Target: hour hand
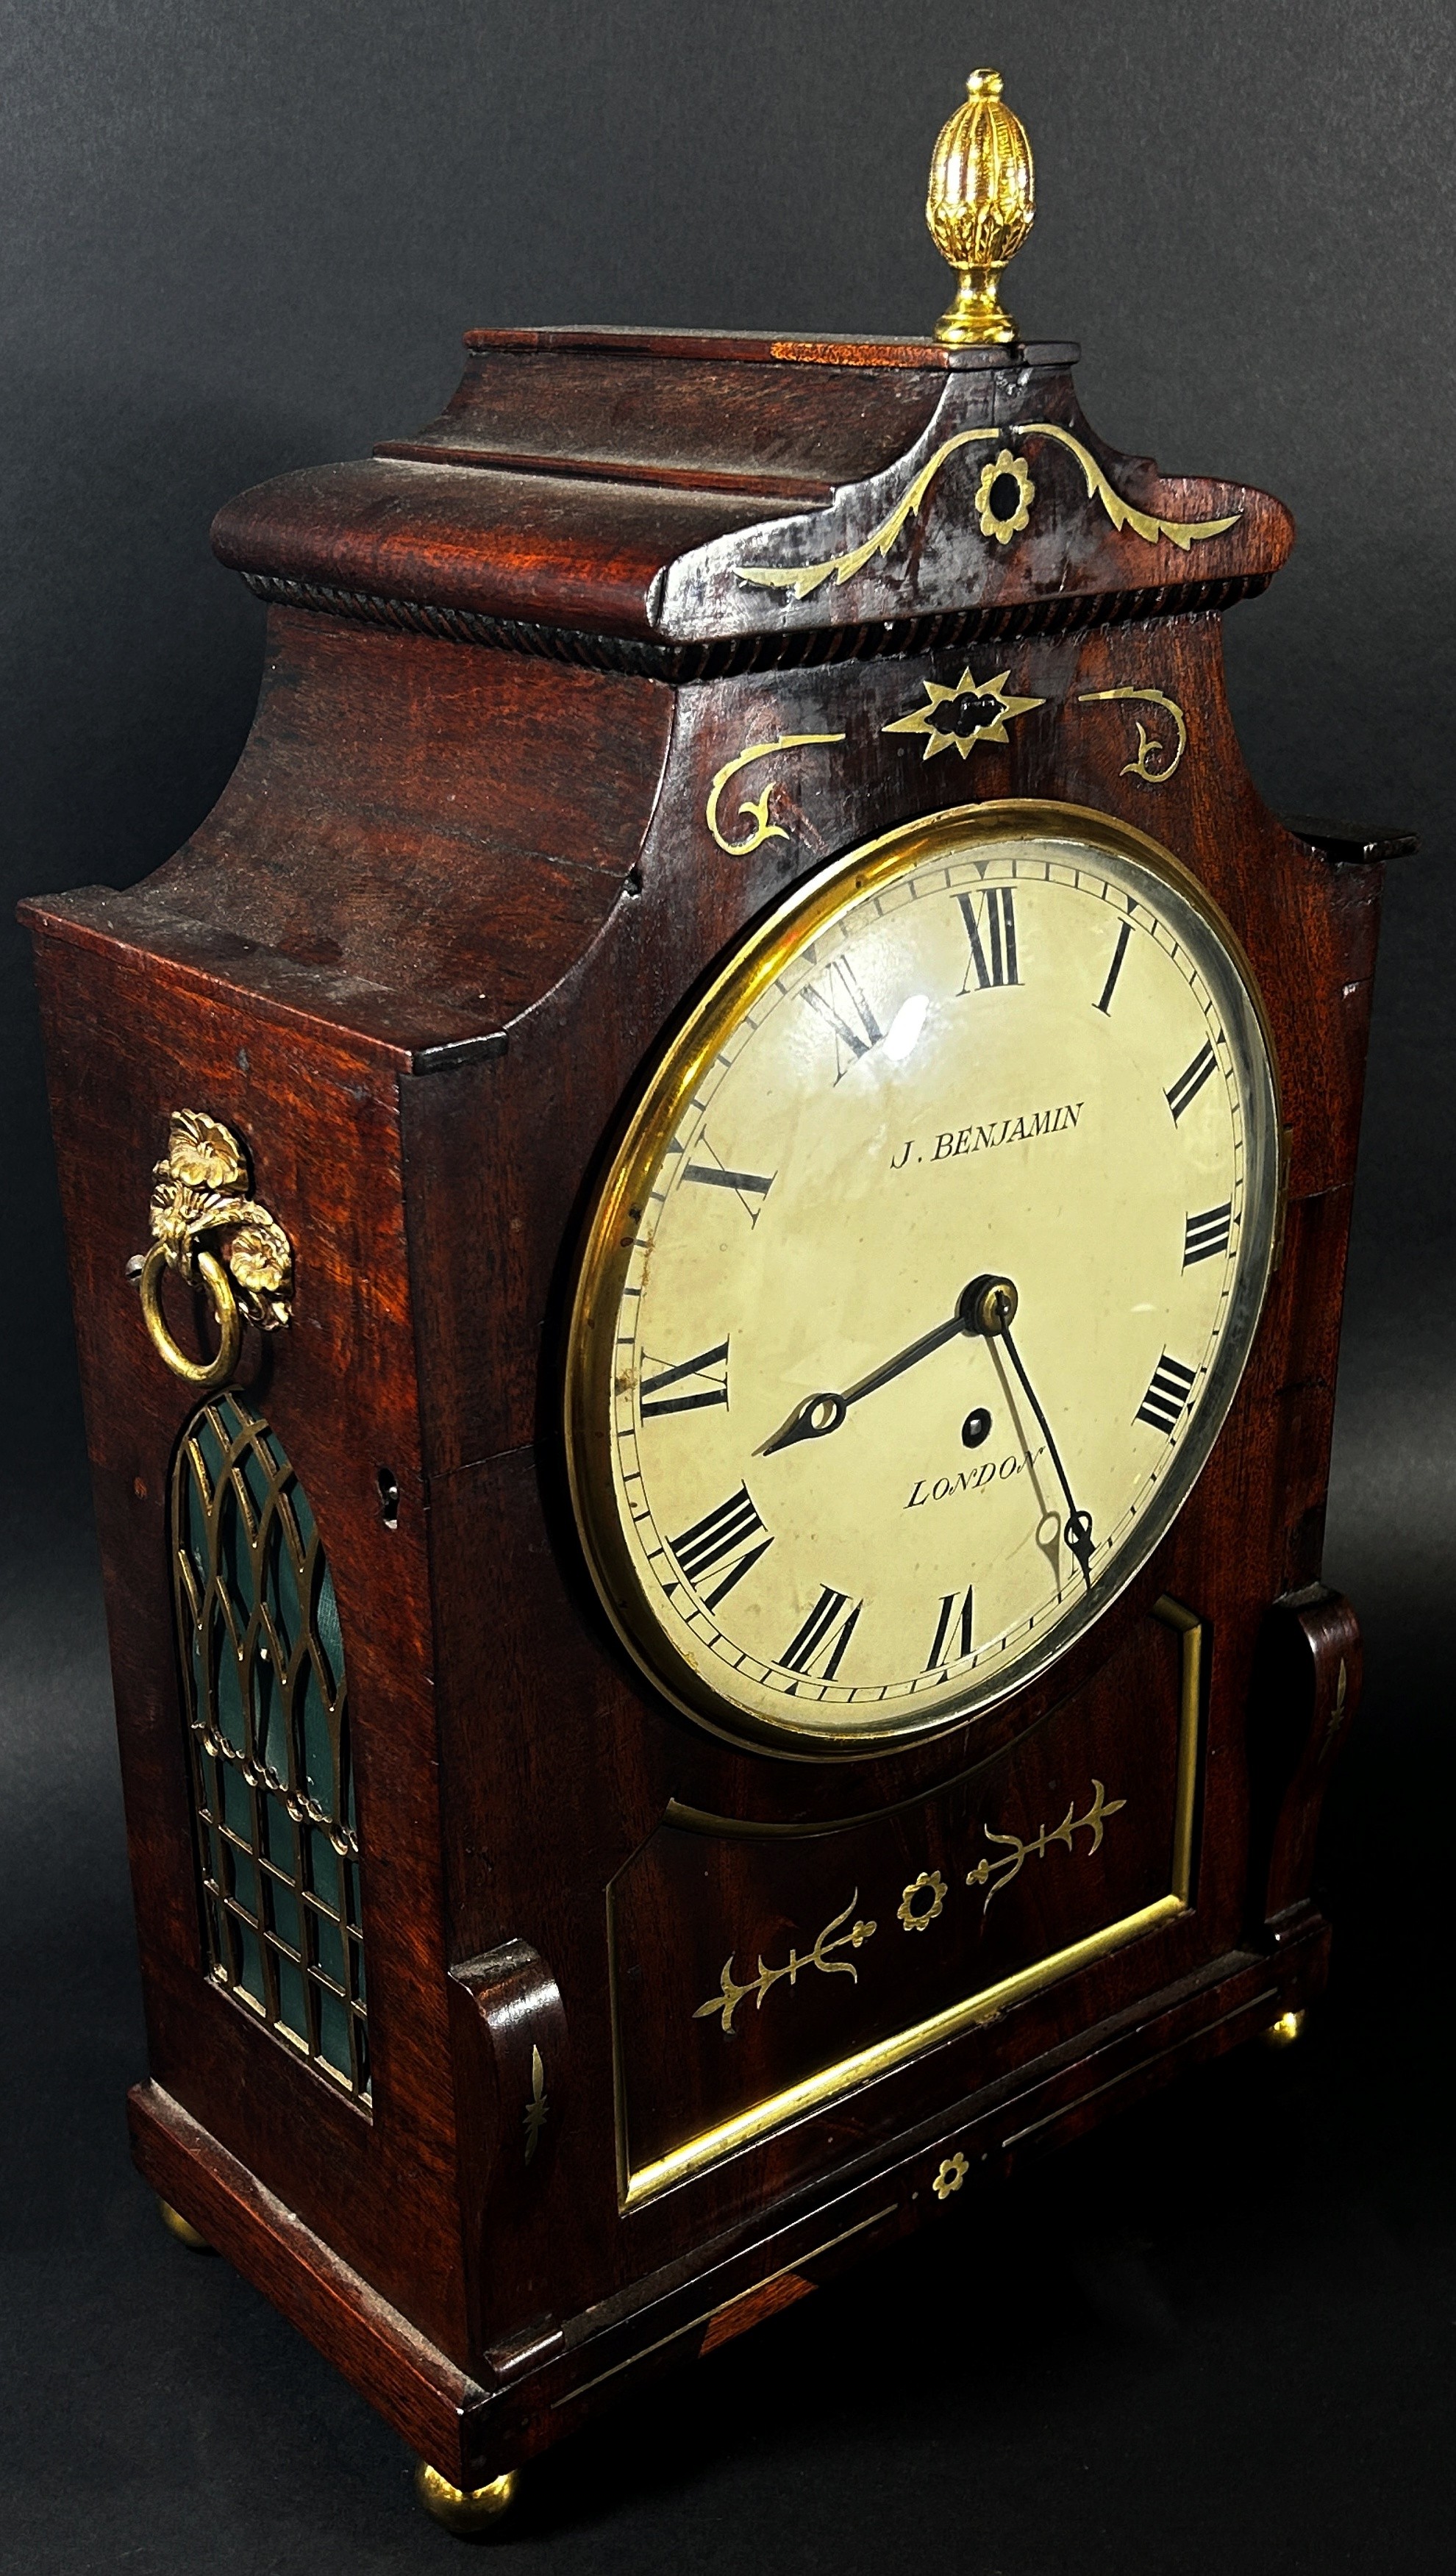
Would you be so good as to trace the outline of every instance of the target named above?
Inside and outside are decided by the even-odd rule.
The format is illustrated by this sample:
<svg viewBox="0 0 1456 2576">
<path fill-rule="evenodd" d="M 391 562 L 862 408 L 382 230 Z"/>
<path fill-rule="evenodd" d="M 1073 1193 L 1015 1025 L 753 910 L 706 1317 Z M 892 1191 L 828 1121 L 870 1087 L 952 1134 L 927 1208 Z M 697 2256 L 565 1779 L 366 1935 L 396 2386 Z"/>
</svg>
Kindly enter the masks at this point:
<svg viewBox="0 0 1456 2576">
<path fill-rule="evenodd" d="M 821 1437 L 840 1428 L 851 1406 L 903 1373 L 949 1341 L 978 1327 L 968 1322 L 963 1312 L 964 1297 L 954 1314 L 856 1381 L 845 1393 L 821 1392 L 800 1401 L 783 1425 L 761 1447 L 756 1454 L 765 1456 L 802 1440 Z"/>
<path fill-rule="evenodd" d="M 796 1406 L 783 1425 L 764 1442 L 756 1454 L 761 1456 L 771 1454 L 803 1440 L 820 1437 L 837 1429 L 845 1418 L 848 1408 L 845 1398 L 838 1394 L 827 1392 L 809 1396 Z"/>
</svg>

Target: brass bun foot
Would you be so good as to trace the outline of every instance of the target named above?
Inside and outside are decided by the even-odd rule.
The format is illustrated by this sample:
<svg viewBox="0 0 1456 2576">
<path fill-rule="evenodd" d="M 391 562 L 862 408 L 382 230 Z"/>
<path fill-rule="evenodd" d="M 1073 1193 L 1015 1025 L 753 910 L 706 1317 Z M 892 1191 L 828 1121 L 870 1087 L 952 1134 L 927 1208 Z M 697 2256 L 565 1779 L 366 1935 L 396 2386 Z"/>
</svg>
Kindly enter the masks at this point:
<svg viewBox="0 0 1456 2576">
<path fill-rule="evenodd" d="M 453 2484 L 423 2458 L 417 2464 L 414 2481 L 416 2495 L 425 2512 L 445 2528 L 463 2537 L 483 2532 L 500 2519 L 512 2504 L 517 2490 L 517 2472 L 508 2471 L 480 2488 L 464 2491 Z"/>
<path fill-rule="evenodd" d="M 182 2244 L 193 2250 L 208 2253 L 213 2251 L 207 2240 L 173 2207 L 160 2197 L 157 2205 L 162 2222 L 168 2231 Z"/>
<path fill-rule="evenodd" d="M 1286 2010 L 1262 2034 L 1265 2045 L 1277 2049 L 1291 2046 L 1302 2037 L 1308 2017 L 1304 2008 Z"/>
</svg>

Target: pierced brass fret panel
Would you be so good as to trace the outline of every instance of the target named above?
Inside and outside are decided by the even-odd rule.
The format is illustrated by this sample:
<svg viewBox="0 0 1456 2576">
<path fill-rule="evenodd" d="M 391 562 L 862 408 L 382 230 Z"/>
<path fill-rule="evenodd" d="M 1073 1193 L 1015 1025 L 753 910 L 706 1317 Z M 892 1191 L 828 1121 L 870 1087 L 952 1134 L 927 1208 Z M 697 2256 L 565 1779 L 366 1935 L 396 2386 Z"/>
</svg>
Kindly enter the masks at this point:
<svg viewBox="0 0 1456 2576">
<path fill-rule="evenodd" d="M 361 2102 L 369 2095 L 367 2017 L 343 1643 L 331 1574 L 306 1494 L 270 1426 L 233 1393 L 202 1405 L 183 1434 L 172 1473 L 171 1528 L 175 1606 L 189 1730 L 209 1975 L 285 2043 Z"/>
</svg>

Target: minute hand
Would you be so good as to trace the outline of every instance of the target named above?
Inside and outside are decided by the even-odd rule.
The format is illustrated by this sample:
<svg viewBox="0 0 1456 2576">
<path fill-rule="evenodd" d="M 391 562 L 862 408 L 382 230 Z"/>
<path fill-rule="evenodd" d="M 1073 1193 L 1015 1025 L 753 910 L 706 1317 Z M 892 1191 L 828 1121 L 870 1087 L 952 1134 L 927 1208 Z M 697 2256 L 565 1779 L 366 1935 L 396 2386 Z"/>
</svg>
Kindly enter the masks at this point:
<svg viewBox="0 0 1456 2576">
<path fill-rule="evenodd" d="M 1092 1588 L 1089 1563 L 1093 1543 L 1090 1516 L 1081 1511 L 1077 1505 L 1045 1412 L 1032 1385 L 1010 1330 L 1009 1301 L 1003 1298 L 995 1304 L 996 1327 L 1042 1432 L 1068 1506 L 1065 1539 L 1078 1563 L 1088 1590 Z"/>
</svg>

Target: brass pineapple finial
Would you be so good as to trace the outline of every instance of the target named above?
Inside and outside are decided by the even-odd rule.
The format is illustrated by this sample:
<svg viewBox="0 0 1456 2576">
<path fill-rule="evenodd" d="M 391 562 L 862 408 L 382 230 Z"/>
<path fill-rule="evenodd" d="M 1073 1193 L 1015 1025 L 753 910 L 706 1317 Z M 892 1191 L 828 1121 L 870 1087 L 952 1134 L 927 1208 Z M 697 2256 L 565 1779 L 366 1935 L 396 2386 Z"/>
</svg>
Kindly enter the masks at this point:
<svg viewBox="0 0 1456 2576">
<path fill-rule="evenodd" d="M 935 328 L 936 341 L 953 346 L 1011 343 L 1016 337 L 1014 321 L 1000 306 L 997 289 L 1002 271 L 1021 246 L 1034 220 L 1034 167 L 1028 137 L 1019 119 L 1001 101 L 1002 81 L 999 72 L 980 68 L 969 76 L 967 98 L 942 127 L 932 157 L 926 209 L 927 224 L 940 253 L 958 273 L 957 294 Z"/>
</svg>

